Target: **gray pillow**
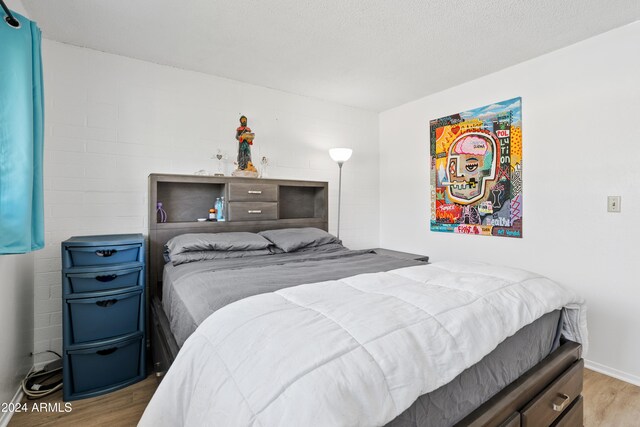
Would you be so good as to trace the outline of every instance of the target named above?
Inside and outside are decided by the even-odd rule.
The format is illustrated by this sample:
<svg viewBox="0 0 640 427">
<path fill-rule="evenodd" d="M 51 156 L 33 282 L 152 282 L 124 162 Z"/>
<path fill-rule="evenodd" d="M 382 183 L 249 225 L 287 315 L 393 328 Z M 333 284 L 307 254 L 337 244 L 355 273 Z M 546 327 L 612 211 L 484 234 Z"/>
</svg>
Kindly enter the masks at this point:
<svg viewBox="0 0 640 427">
<path fill-rule="evenodd" d="M 243 232 L 228 232 L 224 233 L 196 233 L 179 235 L 169 240 L 166 245 L 167 249 L 172 260 L 175 255 L 186 252 L 201 251 L 245 251 L 267 249 L 271 244 L 271 242 L 255 233 Z"/>
<path fill-rule="evenodd" d="M 323 230 L 316 228 L 289 228 L 291 229 L 270 230 L 257 233 L 267 239 L 284 252 L 293 252 L 299 249 L 323 245 L 331 243 L 342 243 L 339 239 Z"/>
<path fill-rule="evenodd" d="M 180 253 L 171 255 L 170 259 L 173 265 L 175 266 L 186 263 L 200 261 L 219 259 L 240 258 L 267 255 L 271 255 L 270 249 L 260 249 L 258 250 L 234 251 L 193 251 Z"/>
</svg>

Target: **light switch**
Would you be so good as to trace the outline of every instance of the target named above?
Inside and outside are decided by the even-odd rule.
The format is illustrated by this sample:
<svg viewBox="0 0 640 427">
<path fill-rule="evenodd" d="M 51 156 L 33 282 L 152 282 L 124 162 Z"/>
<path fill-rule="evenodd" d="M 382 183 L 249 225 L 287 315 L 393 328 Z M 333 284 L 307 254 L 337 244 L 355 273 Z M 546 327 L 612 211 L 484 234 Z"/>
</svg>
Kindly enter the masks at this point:
<svg viewBox="0 0 640 427">
<path fill-rule="evenodd" d="M 620 206 L 621 202 L 621 196 L 608 196 L 608 206 L 607 208 L 608 212 L 614 212 L 618 213 L 622 211 Z"/>
</svg>

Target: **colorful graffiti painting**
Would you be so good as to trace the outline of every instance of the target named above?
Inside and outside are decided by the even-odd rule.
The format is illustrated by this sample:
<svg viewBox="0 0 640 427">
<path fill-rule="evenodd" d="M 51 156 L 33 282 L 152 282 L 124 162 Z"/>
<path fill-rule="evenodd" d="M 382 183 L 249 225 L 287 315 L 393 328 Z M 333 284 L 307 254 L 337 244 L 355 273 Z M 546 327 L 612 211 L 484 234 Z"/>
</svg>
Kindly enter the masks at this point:
<svg viewBox="0 0 640 427">
<path fill-rule="evenodd" d="M 521 98 L 512 99 L 430 121 L 431 185 L 431 227 L 432 231 L 522 238 L 522 151 Z"/>
</svg>

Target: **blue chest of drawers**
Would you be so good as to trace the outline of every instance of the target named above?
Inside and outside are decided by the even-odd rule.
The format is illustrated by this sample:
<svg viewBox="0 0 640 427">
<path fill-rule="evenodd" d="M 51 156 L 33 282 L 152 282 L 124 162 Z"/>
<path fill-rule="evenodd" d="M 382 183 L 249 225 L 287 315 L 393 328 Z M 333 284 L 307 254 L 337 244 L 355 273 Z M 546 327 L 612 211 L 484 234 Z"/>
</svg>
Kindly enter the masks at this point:
<svg viewBox="0 0 640 427">
<path fill-rule="evenodd" d="M 127 386 L 144 379 L 146 375 L 145 360 L 146 339 L 145 326 L 145 244 L 142 234 L 78 236 L 62 242 L 63 359 L 63 397 L 65 401 L 98 396 Z"/>
</svg>

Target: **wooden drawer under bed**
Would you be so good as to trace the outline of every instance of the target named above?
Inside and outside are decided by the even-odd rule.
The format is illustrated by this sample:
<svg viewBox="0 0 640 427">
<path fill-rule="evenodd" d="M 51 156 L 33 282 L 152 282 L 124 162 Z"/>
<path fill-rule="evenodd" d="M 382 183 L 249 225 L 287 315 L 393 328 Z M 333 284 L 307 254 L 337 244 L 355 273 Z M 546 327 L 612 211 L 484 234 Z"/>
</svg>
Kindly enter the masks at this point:
<svg viewBox="0 0 640 427">
<path fill-rule="evenodd" d="M 532 427 L 545 426 L 581 427 L 583 423 L 582 414 L 582 392 L 584 362 L 581 358 L 581 345 L 573 342 L 566 342 L 546 358 L 458 423 L 455 427 L 513 427 L 522 426 Z"/>
<path fill-rule="evenodd" d="M 549 426 L 562 414 L 570 407 L 573 401 L 579 397 L 583 387 L 583 374 L 584 362 L 582 359 L 574 363 L 574 364 L 521 410 L 521 427 Z"/>
</svg>

